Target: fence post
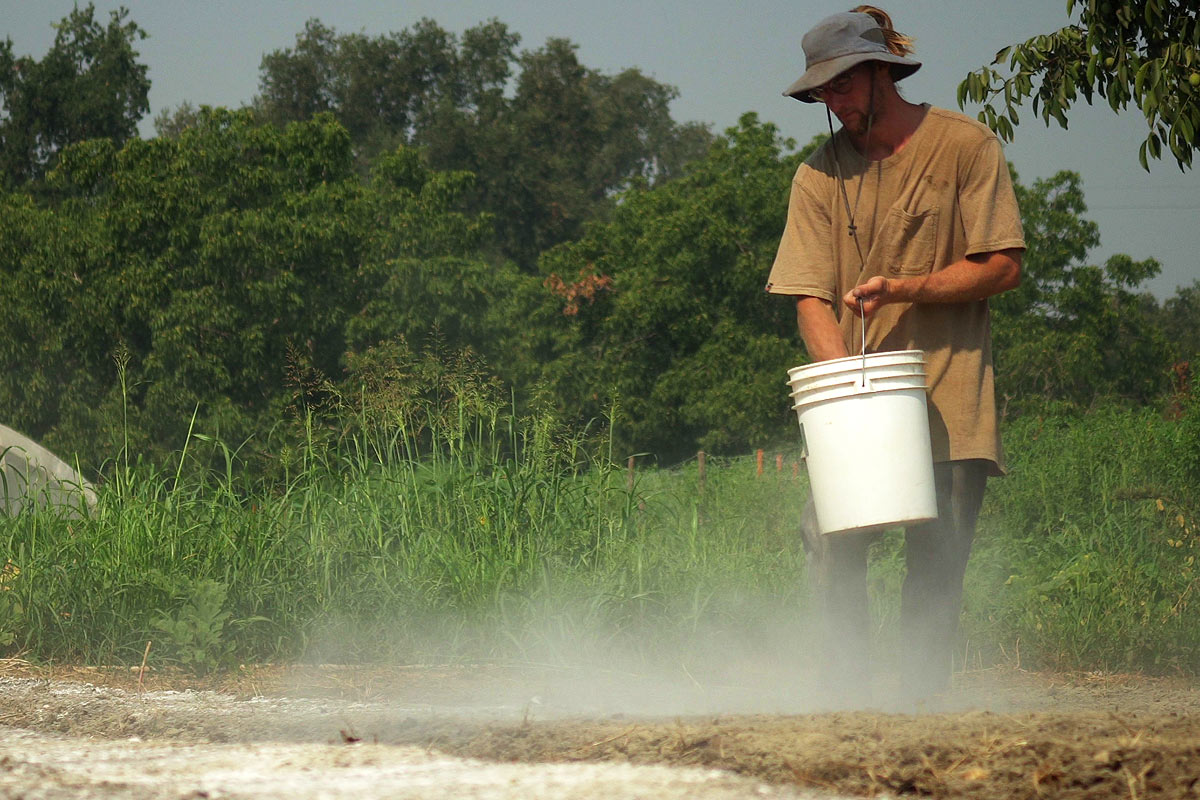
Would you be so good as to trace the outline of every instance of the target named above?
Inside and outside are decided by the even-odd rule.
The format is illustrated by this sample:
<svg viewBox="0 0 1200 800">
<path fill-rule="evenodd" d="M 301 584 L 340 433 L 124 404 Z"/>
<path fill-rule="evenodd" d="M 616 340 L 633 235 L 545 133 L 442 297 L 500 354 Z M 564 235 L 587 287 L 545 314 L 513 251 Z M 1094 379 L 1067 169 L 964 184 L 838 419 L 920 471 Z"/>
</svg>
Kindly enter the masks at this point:
<svg viewBox="0 0 1200 800">
<path fill-rule="evenodd" d="M 763 462 L 764 452 L 761 448 L 756 451 L 756 475 L 760 477 L 763 473 Z"/>
<path fill-rule="evenodd" d="M 701 499 L 703 498 L 706 478 L 706 456 L 705 451 L 701 450 L 697 452 L 698 474 L 698 485 L 699 495 Z"/>
<path fill-rule="evenodd" d="M 783 468 L 783 457 L 782 453 L 776 454 L 776 465 L 777 473 L 781 473 Z"/>
<path fill-rule="evenodd" d="M 627 464 L 627 491 L 632 493 L 634 486 L 635 457 L 631 455 L 628 459 Z"/>
</svg>

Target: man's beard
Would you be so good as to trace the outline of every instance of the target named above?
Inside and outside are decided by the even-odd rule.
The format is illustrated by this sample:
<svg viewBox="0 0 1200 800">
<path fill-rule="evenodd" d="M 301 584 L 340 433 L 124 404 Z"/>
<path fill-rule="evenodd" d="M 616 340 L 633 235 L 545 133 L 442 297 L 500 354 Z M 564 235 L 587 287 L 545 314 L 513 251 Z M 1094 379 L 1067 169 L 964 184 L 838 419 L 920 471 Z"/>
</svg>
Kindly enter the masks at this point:
<svg viewBox="0 0 1200 800">
<path fill-rule="evenodd" d="M 841 120 L 843 125 L 847 132 L 856 138 L 863 138 L 868 135 L 871 125 L 871 119 L 868 113 L 855 112 L 847 119 Z"/>
</svg>

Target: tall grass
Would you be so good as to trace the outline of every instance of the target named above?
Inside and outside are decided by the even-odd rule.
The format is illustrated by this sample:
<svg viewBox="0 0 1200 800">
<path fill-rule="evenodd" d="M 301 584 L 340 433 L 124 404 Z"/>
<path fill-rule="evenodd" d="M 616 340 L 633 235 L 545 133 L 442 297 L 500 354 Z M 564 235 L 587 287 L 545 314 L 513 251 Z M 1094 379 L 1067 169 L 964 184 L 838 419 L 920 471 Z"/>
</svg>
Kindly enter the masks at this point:
<svg viewBox="0 0 1200 800">
<path fill-rule="evenodd" d="M 1169 419 L 1155 409 L 1132 409 L 1111 405 L 1082 414 L 1024 418 L 1006 427 L 1006 447 L 1011 456 L 1011 475 L 991 483 L 970 575 L 965 628 L 992 657 L 1020 658 L 1024 665 L 1077 670 L 1143 670 L 1162 673 L 1200 674 L 1200 629 L 1195 614 L 1200 605 L 1200 497 L 1186 457 L 1197 443 L 1188 441 L 1189 419 Z"/>
<path fill-rule="evenodd" d="M 175 463 L 164 467 L 118 459 L 95 509 L 77 520 L 34 509 L 0 522 L 0 650 L 42 660 L 137 663 L 151 639 L 154 659 L 206 670 L 242 660 L 300 659 L 413 662 L 492 658 L 693 658 L 792 626 L 805 610 L 804 559 L 797 533 L 806 485 L 787 470 L 756 476 L 753 459 L 709 460 L 703 487 L 695 460 L 666 470 L 645 463 L 631 476 L 607 445 L 558 428 L 548 416 L 518 417 L 503 405 L 463 395 L 437 405 L 410 403 L 404 411 L 362 419 L 344 436 L 322 435 L 312 427 L 297 447 L 282 449 L 272 478 L 252 478 L 241 449 L 195 434 Z M 1085 414 L 1026 417 L 1004 427 L 1012 474 L 990 483 L 967 581 L 961 648 L 969 666 L 999 662 L 1063 669 L 1129 669 L 1200 674 L 1200 625 L 1196 624 L 1200 515 L 1196 486 L 1196 418 L 1173 421 L 1152 410 L 1111 406 Z M 903 568 L 901 534 L 890 532 L 874 550 L 870 578 L 881 651 L 893 648 Z"/>
<path fill-rule="evenodd" d="M 10 647 L 41 659 L 136 662 L 152 639 L 156 656 L 204 669 L 239 659 L 395 660 L 550 656 L 565 647 L 643 651 L 688 641 L 690 631 L 744 623 L 744 613 L 762 596 L 783 604 L 799 604 L 802 568 L 799 544 L 783 531 L 795 530 L 804 486 L 789 476 L 755 480 L 752 463 L 710 463 L 702 498 L 694 463 L 671 470 L 638 470 L 632 483 L 606 450 L 556 428 L 548 417 L 519 418 L 494 404 L 460 398 L 446 413 L 419 406 L 387 420 L 373 420 L 329 445 L 311 438 L 288 457 L 275 481 L 250 480 L 236 450 L 198 436 L 195 441 L 221 454 L 214 469 L 119 464 L 91 515 L 73 520 L 32 512 L 1 523 L 0 542 L 12 566 L 1 593 L 0 630 L 10 632 Z"/>
</svg>

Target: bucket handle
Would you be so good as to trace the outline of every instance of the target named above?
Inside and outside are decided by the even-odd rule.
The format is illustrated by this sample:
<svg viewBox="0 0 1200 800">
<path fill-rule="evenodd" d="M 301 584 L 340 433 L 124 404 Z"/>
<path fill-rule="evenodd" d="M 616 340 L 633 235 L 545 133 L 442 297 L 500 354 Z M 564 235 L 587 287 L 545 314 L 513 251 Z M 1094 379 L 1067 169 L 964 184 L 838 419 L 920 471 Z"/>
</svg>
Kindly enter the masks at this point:
<svg viewBox="0 0 1200 800">
<path fill-rule="evenodd" d="M 867 383 L 866 346 L 866 318 L 864 310 L 864 303 L 862 297 L 857 297 L 861 324 L 861 351 L 862 365 L 861 370 L 862 374 L 861 381 L 861 385 L 864 389 L 868 388 Z"/>
</svg>

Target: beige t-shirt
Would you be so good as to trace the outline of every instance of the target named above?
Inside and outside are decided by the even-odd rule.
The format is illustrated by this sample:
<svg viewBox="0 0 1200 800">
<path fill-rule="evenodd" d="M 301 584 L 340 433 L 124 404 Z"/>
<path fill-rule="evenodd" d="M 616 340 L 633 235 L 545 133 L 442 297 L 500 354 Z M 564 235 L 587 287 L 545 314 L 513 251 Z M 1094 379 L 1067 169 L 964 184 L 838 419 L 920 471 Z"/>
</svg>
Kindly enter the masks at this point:
<svg viewBox="0 0 1200 800">
<path fill-rule="evenodd" d="M 841 300 L 846 291 L 874 276 L 896 277 L 929 274 L 973 254 L 1025 247 L 1019 212 L 1000 144 L 990 129 L 963 115 L 932 107 L 902 150 L 885 160 L 870 162 L 859 155 L 841 129 L 801 166 L 793 179 L 787 224 L 765 289 L 775 294 L 815 296 L 832 302 L 849 353 L 859 352 L 861 328 Z M 924 350 L 930 397 L 930 422 L 934 461 L 988 459 L 999 474 L 1004 468 L 997 421 L 988 306 L 986 300 L 955 304 L 888 304 L 867 320 L 867 351 Z M 850 232 L 847 204 L 853 209 L 865 270 Z M 831 145 L 835 144 L 846 194 L 840 189 Z"/>
</svg>

